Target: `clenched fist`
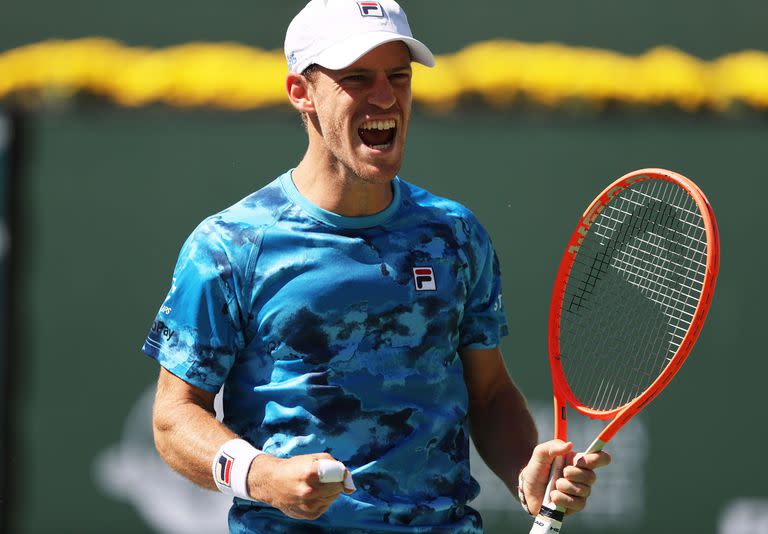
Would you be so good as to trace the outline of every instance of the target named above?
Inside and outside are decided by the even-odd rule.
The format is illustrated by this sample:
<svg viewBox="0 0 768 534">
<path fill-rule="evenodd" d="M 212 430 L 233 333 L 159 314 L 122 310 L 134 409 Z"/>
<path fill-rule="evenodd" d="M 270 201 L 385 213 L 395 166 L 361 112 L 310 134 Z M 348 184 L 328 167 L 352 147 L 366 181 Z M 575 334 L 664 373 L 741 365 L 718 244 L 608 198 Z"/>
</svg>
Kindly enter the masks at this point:
<svg viewBox="0 0 768 534">
<path fill-rule="evenodd" d="M 321 482 L 318 470 L 318 460 L 335 460 L 332 456 L 326 453 L 316 453 L 283 459 L 265 454 L 259 455 L 253 460 L 248 476 L 249 493 L 254 499 L 271 505 L 290 517 L 298 519 L 313 520 L 321 516 L 342 492 L 351 494 L 354 489 L 346 488 L 342 482 Z M 345 476 L 349 479 L 349 472 L 345 468 Z"/>
</svg>

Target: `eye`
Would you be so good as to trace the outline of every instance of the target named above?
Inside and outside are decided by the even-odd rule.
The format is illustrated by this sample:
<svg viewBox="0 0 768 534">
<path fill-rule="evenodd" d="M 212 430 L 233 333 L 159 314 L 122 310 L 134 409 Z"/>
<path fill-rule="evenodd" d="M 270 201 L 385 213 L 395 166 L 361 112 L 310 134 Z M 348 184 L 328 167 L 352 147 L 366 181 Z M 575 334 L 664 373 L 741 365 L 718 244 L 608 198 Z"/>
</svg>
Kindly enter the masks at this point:
<svg viewBox="0 0 768 534">
<path fill-rule="evenodd" d="M 411 73 L 409 72 L 398 72 L 400 73 L 395 73 L 391 75 L 390 76 L 390 80 L 394 82 L 407 82 L 411 77 Z"/>
<path fill-rule="evenodd" d="M 365 81 L 365 75 L 355 74 L 353 75 L 346 76 L 341 79 L 342 82 L 347 83 L 361 83 Z"/>
</svg>

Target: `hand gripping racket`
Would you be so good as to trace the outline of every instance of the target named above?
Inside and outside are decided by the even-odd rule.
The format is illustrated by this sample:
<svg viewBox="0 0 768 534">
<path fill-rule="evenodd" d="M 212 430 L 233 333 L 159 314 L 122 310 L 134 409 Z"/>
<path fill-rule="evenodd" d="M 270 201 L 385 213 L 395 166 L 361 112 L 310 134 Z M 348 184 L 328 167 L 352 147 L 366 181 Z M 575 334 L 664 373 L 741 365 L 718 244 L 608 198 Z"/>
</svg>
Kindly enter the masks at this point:
<svg viewBox="0 0 768 534">
<path fill-rule="evenodd" d="M 626 423 L 660 393 L 678 371 L 694 345 L 710 306 L 719 265 L 719 240 L 714 214 L 705 196 L 693 182 L 679 174 L 661 169 L 642 169 L 625 175 L 606 188 L 588 207 L 571 237 L 560 264 L 552 295 L 549 320 L 549 358 L 553 384 L 555 416 L 554 437 L 567 442 L 567 405 L 589 418 L 611 420 L 584 453 L 599 452 Z M 565 510 L 552 504 L 549 497 L 555 477 L 551 475 L 542 508 L 535 520 L 530 534 L 559 533 Z M 551 471 L 555 474 L 563 459 L 558 460 Z"/>
</svg>

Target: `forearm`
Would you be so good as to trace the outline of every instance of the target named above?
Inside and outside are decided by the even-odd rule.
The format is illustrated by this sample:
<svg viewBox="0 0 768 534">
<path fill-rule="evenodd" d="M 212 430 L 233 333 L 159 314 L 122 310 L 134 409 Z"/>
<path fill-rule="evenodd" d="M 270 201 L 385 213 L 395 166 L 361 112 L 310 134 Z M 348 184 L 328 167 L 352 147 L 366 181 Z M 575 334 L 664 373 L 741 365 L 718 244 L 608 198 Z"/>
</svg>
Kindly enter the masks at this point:
<svg viewBox="0 0 768 534">
<path fill-rule="evenodd" d="M 215 419 L 213 411 L 213 394 L 187 385 L 164 369 L 158 382 L 158 392 L 155 403 L 153 422 L 156 447 L 164 461 L 185 477 L 203 487 L 217 490 L 212 474 L 213 460 L 223 444 L 239 436 Z M 260 454 L 247 465 L 245 490 L 249 498 L 272 505 L 290 517 L 305 519 L 315 519 L 324 513 L 344 488 L 341 483 L 321 483 L 316 462 L 321 459 L 334 460 L 328 453 L 314 453 L 283 459 L 266 454 Z M 248 457 L 233 460 L 248 462 Z"/>
<path fill-rule="evenodd" d="M 239 436 L 214 418 L 214 394 L 188 384 L 165 369 L 161 368 L 153 414 L 153 425 L 156 448 L 163 460 L 175 470 L 190 480 L 203 487 L 216 490 L 217 486 L 213 479 L 212 466 L 214 459 L 222 445 Z M 233 471 L 246 474 L 245 488 L 239 485 L 249 498 L 272 505 L 290 517 L 305 519 L 315 519 L 325 512 L 342 491 L 342 482 L 330 483 L 321 483 L 317 462 L 322 459 L 335 460 L 330 454 L 322 452 L 295 456 L 286 460 L 262 453 L 250 461 L 250 454 L 235 458 Z M 236 469 L 249 461 L 246 469 Z"/>
<path fill-rule="evenodd" d="M 154 434 L 156 447 L 163 460 L 175 470 L 198 485 L 213 490 L 217 489 L 212 477 L 211 465 L 214 457 L 223 443 L 238 436 L 215 418 L 213 413 L 194 403 L 182 403 L 174 404 L 157 402 L 155 406 L 154 420 Z"/>
<path fill-rule="evenodd" d="M 488 466 L 507 486 L 515 497 L 519 473 L 529 460 L 538 440 L 538 436 L 534 421 L 521 394 L 510 380 L 485 398 L 470 400 L 470 414 L 469 419 L 471 436 L 480 455 Z"/>
</svg>

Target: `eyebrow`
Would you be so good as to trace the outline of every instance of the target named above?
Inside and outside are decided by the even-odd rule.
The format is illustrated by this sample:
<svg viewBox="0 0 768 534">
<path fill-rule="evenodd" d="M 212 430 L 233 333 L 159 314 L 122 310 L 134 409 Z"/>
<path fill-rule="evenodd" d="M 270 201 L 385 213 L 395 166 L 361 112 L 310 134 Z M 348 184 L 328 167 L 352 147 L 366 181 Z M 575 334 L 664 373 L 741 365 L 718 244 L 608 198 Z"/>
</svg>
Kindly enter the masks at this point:
<svg viewBox="0 0 768 534">
<path fill-rule="evenodd" d="M 378 69 L 374 69 L 364 68 L 361 67 L 343 71 L 343 75 L 369 73 L 373 72 Z M 388 72 L 392 72 L 403 71 L 407 70 L 411 71 L 412 69 L 411 62 L 397 66 L 385 70 Z"/>
</svg>

